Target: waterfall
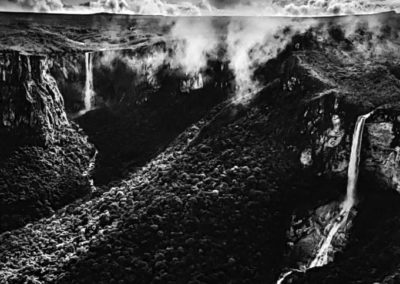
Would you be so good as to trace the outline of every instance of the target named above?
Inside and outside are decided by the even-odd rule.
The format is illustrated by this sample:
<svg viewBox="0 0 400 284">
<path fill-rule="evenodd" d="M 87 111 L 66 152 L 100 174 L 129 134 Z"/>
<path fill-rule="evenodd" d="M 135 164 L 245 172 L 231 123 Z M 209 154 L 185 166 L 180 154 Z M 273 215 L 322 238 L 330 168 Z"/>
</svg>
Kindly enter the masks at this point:
<svg viewBox="0 0 400 284">
<path fill-rule="evenodd" d="M 193 89 L 198 90 L 196 89 L 200 89 L 204 87 L 203 78 L 201 73 L 199 73 L 194 79 Z"/>
<path fill-rule="evenodd" d="M 359 170 L 360 157 L 362 142 L 362 138 L 365 122 L 374 112 L 369 113 L 358 117 L 353 136 L 351 152 L 349 164 L 348 169 L 348 177 L 346 198 L 343 204 L 343 208 L 346 210 L 350 210 L 354 205 L 356 198 L 356 193 Z"/>
<path fill-rule="evenodd" d="M 348 169 L 348 176 L 346 196 L 341 205 L 341 210 L 339 214 L 332 222 L 327 238 L 322 243 L 315 258 L 311 262 L 307 269 L 326 265 L 329 261 L 329 253 L 332 241 L 341 227 L 346 225 L 350 213 L 356 202 L 356 193 L 359 170 L 360 157 L 362 144 L 362 139 L 365 122 L 374 112 L 371 112 L 367 114 L 359 116 L 356 123 L 353 135 L 351 151 Z M 294 271 L 289 271 L 282 275 L 276 284 L 280 284 Z"/>
<path fill-rule="evenodd" d="M 318 267 L 322 266 L 328 263 L 329 260 L 328 255 L 333 238 L 341 227 L 346 224 L 351 210 L 356 202 L 356 193 L 359 170 L 360 157 L 362 144 L 362 137 L 366 119 L 371 116 L 372 112 L 359 116 L 356 123 L 353 136 L 351 151 L 348 169 L 348 176 L 346 197 L 341 206 L 342 208 L 338 218 L 335 219 L 327 237 L 322 244 L 315 258 L 310 264 L 309 268 Z"/>
<path fill-rule="evenodd" d="M 85 59 L 86 77 L 84 93 L 84 102 L 85 110 L 86 112 L 91 110 L 92 108 L 93 99 L 94 95 L 93 86 L 93 57 L 91 52 L 86 52 L 85 55 Z"/>
</svg>

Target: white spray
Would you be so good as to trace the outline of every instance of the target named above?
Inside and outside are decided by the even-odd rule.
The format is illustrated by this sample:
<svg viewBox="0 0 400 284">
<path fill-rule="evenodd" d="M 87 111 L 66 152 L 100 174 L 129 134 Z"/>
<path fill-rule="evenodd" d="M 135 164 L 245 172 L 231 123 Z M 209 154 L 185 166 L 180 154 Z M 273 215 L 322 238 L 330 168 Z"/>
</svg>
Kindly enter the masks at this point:
<svg viewBox="0 0 400 284">
<path fill-rule="evenodd" d="M 86 77 L 84 93 L 84 102 L 85 110 L 86 112 L 91 110 L 94 98 L 93 83 L 93 54 L 90 52 L 86 52 L 85 55 L 85 59 Z"/>
</svg>

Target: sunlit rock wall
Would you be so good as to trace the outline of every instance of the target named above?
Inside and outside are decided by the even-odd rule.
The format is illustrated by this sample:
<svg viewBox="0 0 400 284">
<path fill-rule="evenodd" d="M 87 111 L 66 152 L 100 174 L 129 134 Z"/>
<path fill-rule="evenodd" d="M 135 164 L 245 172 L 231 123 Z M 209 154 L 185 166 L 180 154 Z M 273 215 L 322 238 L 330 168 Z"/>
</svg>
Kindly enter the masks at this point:
<svg viewBox="0 0 400 284">
<path fill-rule="evenodd" d="M 64 109 L 64 103 L 63 98 L 57 87 L 55 80 L 47 73 L 48 68 L 46 56 L 32 55 L 26 55 L 15 52 L 2 52 L 0 56 L 0 135 L 3 141 L 11 139 L 18 143 L 39 144 L 46 144 L 53 139 L 54 130 L 68 124 L 68 121 Z"/>
</svg>

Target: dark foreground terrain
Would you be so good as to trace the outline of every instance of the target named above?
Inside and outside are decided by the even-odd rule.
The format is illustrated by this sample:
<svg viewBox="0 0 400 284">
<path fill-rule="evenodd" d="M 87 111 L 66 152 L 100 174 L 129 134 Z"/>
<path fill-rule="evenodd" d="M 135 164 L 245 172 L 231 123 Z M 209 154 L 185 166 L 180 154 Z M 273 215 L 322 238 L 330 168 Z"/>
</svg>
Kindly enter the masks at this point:
<svg viewBox="0 0 400 284">
<path fill-rule="evenodd" d="M 316 254 L 319 243 L 327 237 L 329 221 L 346 192 L 347 170 L 354 126 L 358 116 L 374 110 L 365 127 L 358 191 L 359 202 L 352 222 L 334 239 L 329 265 L 293 274 L 285 283 L 399 283 L 399 189 L 400 82 L 398 28 L 399 15 L 390 13 L 350 18 L 358 24 L 349 32 L 346 18 L 315 19 L 317 23 L 304 32 L 294 34 L 273 58 L 256 68 L 254 76 L 263 85 L 259 90 L 238 98 L 235 94 L 233 75 L 223 58 L 208 60 L 204 85 L 182 90 L 182 83 L 194 79 L 168 66 L 156 74 L 162 86 L 156 87 L 127 68 L 123 60 L 146 52 L 170 40 L 162 37 L 163 23 L 177 20 L 170 18 L 94 15 L 89 17 L 18 14 L 2 14 L 0 19 L 1 71 L 5 74 L 0 83 L 0 130 L 2 151 L 0 158 L 0 283 L 275 283 L 282 272 L 309 263 Z M 85 52 L 94 52 L 94 90 L 96 94 L 96 108 L 77 116 L 83 104 L 85 77 Z M 111 68 L 103 65 L 104 49 L 119 49 Z M 222 36 L 229 18 L 216 18 L 217 27 Z M 373 28 L 365 23 L 377 23 Z"/>
</svg>

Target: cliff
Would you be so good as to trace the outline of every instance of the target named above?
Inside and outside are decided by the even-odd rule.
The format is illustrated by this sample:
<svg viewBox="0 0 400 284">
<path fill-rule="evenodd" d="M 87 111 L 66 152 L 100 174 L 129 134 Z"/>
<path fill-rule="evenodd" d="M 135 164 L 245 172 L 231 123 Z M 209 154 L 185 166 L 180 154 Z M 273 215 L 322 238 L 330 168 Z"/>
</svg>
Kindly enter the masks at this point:
<svg viewBox="0 0 400 284">
<path fill-rule="evenodd" d="M 58 89 L 55 80 L 48 73 L 47 58 L 43 56 L 21 54 L 17 52 L 4 52 L 0 54 L 0 123 L 0 134 L 2 137 L 2 145 L 21 145 L 25 144 L 38 145 L 45 145 L 53 141 L 55 132 L 60 129 L 69 125 L 64 109 L 64 105 L 63 98 Z"/>
<path fill-rule="evenodd" d="M 360 179 L 356 194 L 357 209 L 352 213 L 346 225 L 338 231 L 333 240 L 328 259 L 333 262 L 323 267 L 296 273 L 286 278 L 284 283 L 358 283 L 357 281 L 369 282 L 398 279 L 398 272 L 391 272 L 390 268 L 374 260 L 379 257 L 384 263 L 393 257 L 398 257 L 397 253 L 383 252 L 380 247 L 387 249 L 391 246 L 398 248 L 398 244 L 394 242 L 389 246 L 385 245 L 385 237 L 392 234 L 389 224 L 397 224 L 399 215 L 395 204 L 398 200 L 400 163 L 399 156 L 399 121 L 400 81 L 396 71 L 399 63 L 398 57 L 390 51 L 366 55 L 355 48 L 344 48 L 339 44 L 329 42 L 312 49 L 295 50 L 282 61 L 277 83 L 271 88 L 271 93 L 276 92 L 272 99 L 273 107 L 286 110 L 286 115 L 294 117 L 295 123 L 282 123 L 283 135 L 298 153 L 298 162 L 303 169 L 303 180 L 310 174 L 314 184 L 305 191 L 294 193 L 296 201 L 287 235 L 287 249 L 284 267 L 304 270 L 315 256 L 322 241 L 327 238 L 333 221 L 338 218 L 339 206 L 345 192 L 352 139 L 356 121 L 358 116 L 373 112 L 366 122 L 360 158 Z M 322 179 L 322 185 L 317 182 Z"/>
<path fill-rule="evenodd" d="M 48 73 L 48 61 L 46 56 L 31 55 L 14 52 L 1 52 L 0 57 L 0 146 L 2 150 L 0 154 L 0 231 L 16 228 L 38 218 L 47 216 L 62 206 L 71 202 L 89 193 L 91 189 L 88 176 L 84 174 L 88 169 L 94 153 L 93 147 L 87 142 L 87 138 L 75 124 L 68 121 L 65 111 L 63 98 L 54 79 Z"/>
<path fill-rule="evenodd" d="M 378 56 L 368 60 L 358 53 L 354 52 L 345 55 L 329 47 L 323 52 L 312 50 L 296 51 L 282 63 L 280 75 L 280 97 L 276 97 L 276 105 L 288 103 L 291 99 L 293 106 L 293 115 L 297 116 L 299 123 L 298 128 L 288 127 L 287 131 L 299 147 L 299 162 L 306 168 L 312 169 L 315 173 L 332 178 L 347 178 L 347 169 L 354 126 L 358 116 L 373 111 L 373 115 L 367 120 L 361 164 L 361 173 L 366 176 L 374 176 L 381 188 L 398 189 L 399 185 L 398 173 L 400 169 L 398 157 L 399 138 L 399 109 L 397 105 L 400 100 L 400 80 L 393 74 L 392 66 L 396 64 L 395 59 L 390 65 Z"/>
</svg>

